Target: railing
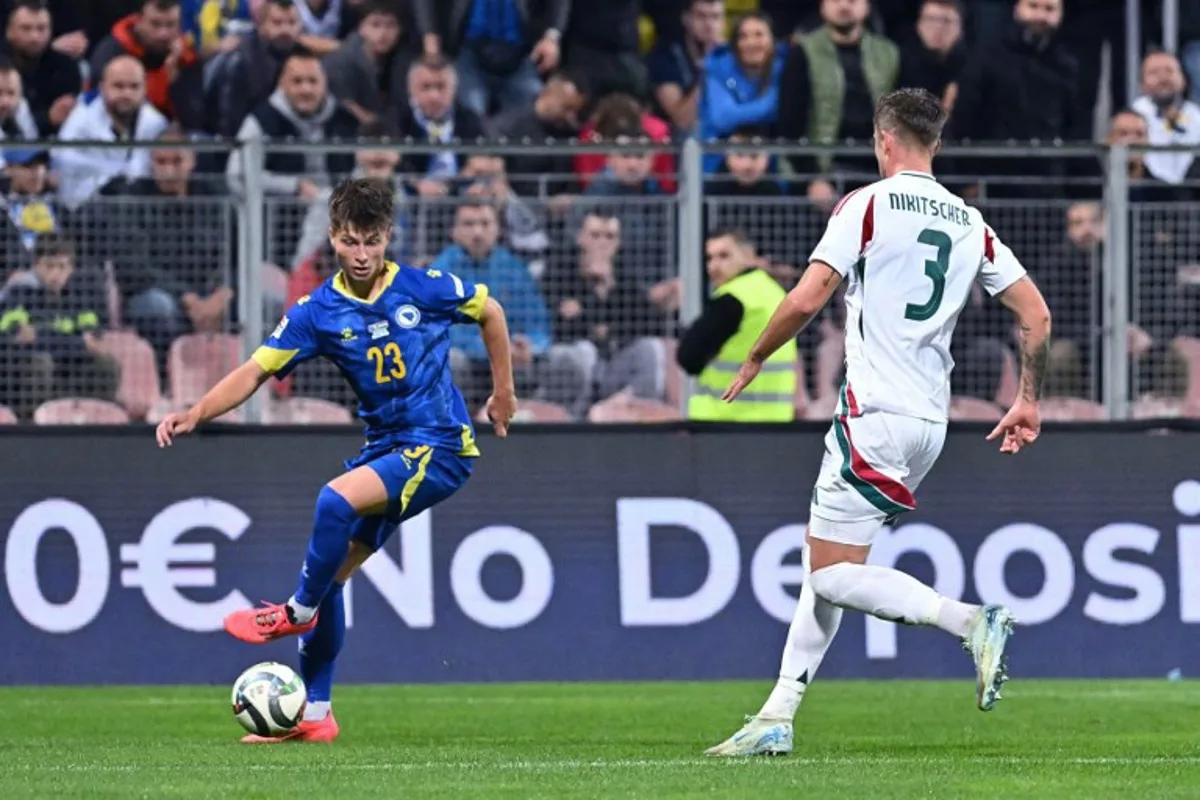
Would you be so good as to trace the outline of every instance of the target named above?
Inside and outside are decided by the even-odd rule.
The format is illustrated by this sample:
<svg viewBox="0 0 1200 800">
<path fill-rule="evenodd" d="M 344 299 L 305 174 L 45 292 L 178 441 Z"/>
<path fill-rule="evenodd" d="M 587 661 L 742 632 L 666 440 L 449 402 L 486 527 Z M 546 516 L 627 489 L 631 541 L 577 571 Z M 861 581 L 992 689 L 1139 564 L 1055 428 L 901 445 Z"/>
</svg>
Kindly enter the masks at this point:
<svg viewBox="0 0 1200 800">
<path fill-rule="evenodd" d="M 1 360 L 5 403 L 26 417 L 45 400 L 65 393 L 101 396 L 122 403 L 133 418 L 148 418 L 195 399 L 223 370 L 254 350 L 295 296 L 330 274 L 325 207 L 330 183 L 318 168 L 331 153 L 358 156 L 360 168 L 398 170 L 395 258 L 424 266 L 442 258 L 452 242 L 493 235 L 465 230 L 479 221 L 458 216 L 465 196 L 483 197 L 492 208 L 506 262 L 526 277 L 508 288 L 517 332 L 531 341 L 532 358 L 518 367 L 521 394 L 575 418 L 618 419 L 630 395 L 645 407 L 684 410 L 689 389 L 673 362 L 673 344 L 680 331 L 700 314 L 708 288 L 703 264 L 705 231 L 736 226 L 754 241 L 763 264 L 786 285 L 797 278 L 825 225 L 833 198 L 871 179 L 871 151 L 864 147 L 762 143 L 707 147 L 690 140 L 681 146 L 641 143 L 629 145 L 494 143 L 454 145 L 453 150 L 417 143 L 158 143 L 150 159 L 123 144 L 109 183 L 50 162 L 63 201 L 21 178 L 9 196 L 9 235 L 2 242 L 8 303 L 29 277 L 36 242 L 58 227 L 77 242 L 75 286 L 103 309 L 101 326 L 136 332 L 102 336 L 104 359 L 124 365 L 124 378 L 101 372 L 75 376 L 59 350 L 48 365 L 31 355 L 52 337 L 19 335 L 23 320 L 8 317 Z M 1137 153 L 1121 146 L 948 146 L 936 162 L 946 184 L 976 205 L 1045 289 L 1055 315 L 1055 348 L 1047 390 L 1109 419 L 1187 413 L 1200 373 L 1191 350 L 1200 322 L 1200 193 L 1184 198 L 1185 187 L 1156 187 L 1150 195 L 1125 167 Z M 954 394 L 997 405 L 1008 401 L 1015 375 L 1015 343 L 1008 314 L 979 295 L 963 310 L 956 336 Z M 802 380 L 795 403 L 800 417 L 827 418 L 842 362 L 839 303 L 801 336 Z M 650 157 L 654 192 L 603 191 L 567 172 L 574 156 L 618 153 Z M 350 407 L 338 372 L 312 365 L 244 409 L 239 420 L 273 421 L 283 396 L 307 396 Z M 470 176 L 442 180 L 445 193 L 417 194 L 410 158 L 450 153 Z M 320 192 L 300 196 L 261 170 L 267 158 L 297 155 Z M 715 169 L 730 153 L 761 155 L 767 171 L 758 181 L 740 181 Z M 194 160 L 189 194 L 164 199 L 163 186 Z M 458 359 L 455 372 L 475 402 L 481 399 L 472 363 Z M 475 155 L 550 166 L 537 173 L 505 174 L 502 160 L 472 161 Z M 606 294 L 593 289 L 609 269 L 628 291 Z M 831 175 L 812 174 L 817 155 L 832 155 L 839 168 Z M 809 193 L 809 181 L 828 179 L 832 194 Z M 238 162 L 233 181 L 222 171 L 229 160 Z M 143 375 L 148 352 L 153 375 Z M 68 146 L 47 142 L 53 154 Z"/>
</svg>

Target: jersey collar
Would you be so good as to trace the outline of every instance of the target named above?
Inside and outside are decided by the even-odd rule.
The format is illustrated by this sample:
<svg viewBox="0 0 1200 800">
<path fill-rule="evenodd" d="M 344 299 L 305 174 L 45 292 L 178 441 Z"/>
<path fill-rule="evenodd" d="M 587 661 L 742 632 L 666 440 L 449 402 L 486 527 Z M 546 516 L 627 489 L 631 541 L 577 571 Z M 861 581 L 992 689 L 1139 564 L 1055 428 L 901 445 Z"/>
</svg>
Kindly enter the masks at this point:
<svg viewBox="0 0 1200 800">
<path fill-rule="evenodd" d="M 398 265 L 388 260 L 385 264 L 385 274 L 383 283 L 374 300 L 365 300 L 355 295 L 345 283 L 344 274 L 340 269 L 333 279 L 331 284 L 333 289 L 342 295 L 357 302 L 370 305 L 379 299 L 387 288 L 392 284 L 399 270 Z"/>
<path fill-rule="evenodd" d="M 924 172 L 912 170 L 903 170 L 896 174 L 922 178 L 936 182 L 938 181 L 932 174 Z"/>
</svg>

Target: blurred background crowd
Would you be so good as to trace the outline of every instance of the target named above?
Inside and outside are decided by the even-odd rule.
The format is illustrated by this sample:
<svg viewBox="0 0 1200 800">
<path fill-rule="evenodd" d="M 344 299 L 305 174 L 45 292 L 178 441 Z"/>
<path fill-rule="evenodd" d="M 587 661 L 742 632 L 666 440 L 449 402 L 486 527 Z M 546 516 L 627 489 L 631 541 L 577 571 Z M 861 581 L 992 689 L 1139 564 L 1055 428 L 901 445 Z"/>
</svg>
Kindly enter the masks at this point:
<svg viewBox="0 0 1200 800">
<path fill-rule="evenodd" d="M 938 176 L 980 209 L 1032 271 L 1055 312 L 1055 343 L 1048 389 L 1060 418 L 1101 419 L 1106 244 L 1111 180 L 1102 151 L 1057 155 L 1055 141 L 1145 146 L 1200 145 L 1200 0 L 1178 0 L 1178 52 L 1159 49 L 1161 7 L 1143 2 L 1135 95 L 1128 95 L 1126 3 L 1104 0 L 298 0 L 0 0 L 5 39 L 0 47 L 0 259 L 0 419 L 45 422 L 144 420 L 192 401 L 242 355 L 245 210 L 238 207 L 251 171 L 264 197 L 260 288 L 268 324 L 336 269 L 327 241 L 327 198 L 336 181 L 349 174 L 385 178 L 397 192 L 393 259 L 487 283 L 509 310 L 520 393 L 534 419 L 595 421 L 711 418 L 707 404 L 682 402 L 683 375 L 715 377 L 736 354 L 752 311 L 794 284 L 838 199 L 878 176 L 870 149 L 874 101 L 892 88 L 920 86 L 940 96 L 950 112 L 946 143 L 1042 143 L 979 156 L 961 148 L 937 161 Z M 1136 414 L 1200 416 L 1200 164 L 1190 150 L 1133 151 L 1127 170 L 1128 354 Z M 1005 313 L 977 295 L 965 307 L 956 341 L 955 414 L 964 418 L 995 419 L 1015 388 L 1013 337 Z M 728 419 L 828 418 L 842 372 L 841 314 L 837 302 L 800 337 L 792 366 L 759 408 Z M 312 365 L 272 388 L 268 422 L 349 421 L 353 401 L 333 368 Z M 730 144 L 702 156 L 703 258 L 681 263 L 680 143 L 689 138 Z M 465 327 L 453 338 L 455 376 L 473 406 L 486 399 L 488 374 L 478 333 Z M 714 298 L 695 314 L 681 314 L 689 277 Z M 260 164 L 215 143 L 264 140 Z M 831 141 L 858 145 L 829 154 L 799 144 Z M 751 292 L 740 279 L 752 273 L 772 278 Z M 494 155 L 494 142 L 524 143 Z"/>
</svg>

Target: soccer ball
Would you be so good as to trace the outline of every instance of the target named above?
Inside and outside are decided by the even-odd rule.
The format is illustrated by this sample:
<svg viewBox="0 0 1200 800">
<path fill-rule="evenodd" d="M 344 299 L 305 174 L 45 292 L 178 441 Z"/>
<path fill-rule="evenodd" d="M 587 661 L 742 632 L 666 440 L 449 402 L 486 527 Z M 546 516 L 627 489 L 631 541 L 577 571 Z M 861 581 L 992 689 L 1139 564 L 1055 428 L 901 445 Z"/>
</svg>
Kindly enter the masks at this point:
<svg viewBox="0 0 1200 800">
<path fill-rule="evenodd" d="M 248 732 L 266 737 L 280 736 L 295 727 L 302 719 L 306 704 L 306 688 L 302 679 L 288 666 L 274 662 L 262 662 L 247 669 L 235 681 L 231 697 L 234 716 Z"/>
</svg>

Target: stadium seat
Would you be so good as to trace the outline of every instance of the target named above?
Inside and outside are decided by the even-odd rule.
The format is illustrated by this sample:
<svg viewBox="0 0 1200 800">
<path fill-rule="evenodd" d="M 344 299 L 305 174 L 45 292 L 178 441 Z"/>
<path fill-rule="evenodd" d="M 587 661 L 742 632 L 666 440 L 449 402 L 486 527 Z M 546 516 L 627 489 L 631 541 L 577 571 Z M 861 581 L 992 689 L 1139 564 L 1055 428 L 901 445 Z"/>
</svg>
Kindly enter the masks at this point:
<svg viewBox="0 0 1200 800">
<path fill-rule="evenodd" d="M 1108 419 L 1103 405 L 1080 398 L 1066 397 L 1047 397 L 1040 401 L 1039 406 L 1042 421 L 1095 421 Z"/>
<path fill-rule="evenodd" d="M 354 420 L 353 414 L 344 407 L 333 402 L 316 398 L 298 397 L 280 401 L 267 402 L 264 409 L 263 422 L 269 425 L 293 424 L 298 425 L 323 424 L 351 424 Z"/>
<path fill-rule="evenodd" d="M 837 408 L 838 400 L 837 395 L 833 393 L 827 393 L 825 396 L 811 399 L 806 407 L 803 419 L 813 421 L 830 421 L 833 417 Z"/>
<path fill-rule="evenodd" d="M 125 409 L 115 403 L 103 400 L 87 398 L 64 398 L 43 403 L 34 411 L 33 422 L 39 425 L 72 425 L 123 424 L 127 423 L 131 420 Z"/>
<path fill-rule="evenodd" d="M 171 399 L 173 407 L 186 407 L 196 402 L 227 373 L 238 365 L 240 358 L 240 346 L 236 337 L 229 334 L 190 334 L 179 337 L 172 343 L 169 353 L 169 375 Z"/>
<path fill-rule="evenodd" d="M 950 420 L 966 421 L 997 422 L 1004 416 L 1000 407 L 989 401 L 967 396 L 951 397 L 950 414 Z"/>
<path fill-rule="evenodd" d="M 1131 416 L 1135 419 L 1163 419 L 1184 417 L 1193 415 L 1197 408 L 1194 404 L 1190 407 L 1186 400 L 1182 398 L 1164 398 L 1147 395 L 1134 402 L 1131 407 Z"/>
<path fill-rule="evenodd" d="M 121 368 L 121 375 L 116 398 L 133 419 L 143 420 L 161 400 L 161 387 L 153 348 L 146 340 L 131 331 L 107 331 L 102 338 L 104 350 L 117 360 Z"/>
<path fill-rule="evenodd" d="M 4 425 L 17 424 L 19 421 L 17 416 L 9 407 L 0 405 L 0 425 Z"/>
<path fill-rule="evenodd" d="M 635 422 L 642 423 L 679 421 L 684 418 L 677 406 L 672 406 L 662 402 L 638 398 L 627 392 L 619 392 L 611 397 L 592 406 L 588 413 L 588 421 L 595 423 L 624 423 Z"/>
<path fill-rule="evenodd" d="M 1190 403 L 1200 403 L 1200 339 L 1182 336 L 1176 338 L 1172 343 L 1174 348 L 1184 359 L 1188 364 L 1187 398 Z"/>
</svg>

